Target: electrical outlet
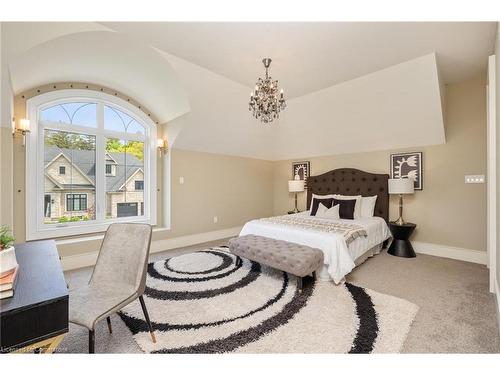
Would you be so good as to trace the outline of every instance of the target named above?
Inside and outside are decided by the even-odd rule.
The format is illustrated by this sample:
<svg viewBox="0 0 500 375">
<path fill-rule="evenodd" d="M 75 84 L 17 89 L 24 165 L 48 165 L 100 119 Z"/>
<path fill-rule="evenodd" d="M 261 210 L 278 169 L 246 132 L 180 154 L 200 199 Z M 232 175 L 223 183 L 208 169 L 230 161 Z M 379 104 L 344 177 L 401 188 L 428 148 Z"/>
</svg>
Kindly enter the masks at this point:
<svg viewBox="0 0 500 375">
<path fill-rule="evenodd" d="M 179 182 L 180 184 L 184 184 L 184 177 L 179 177 Z"/>
<path fill-rule="evenodd" d="M 485 183 L 485 176 L 483 175 L 465 175 L 465 183 L 468 184 L 481 184 Z"/>
<path fill-rule="evenodd" d="M 215 216 L 213 218 L 213 223 L 218 223 L 218 218 L 219 217 Z"/>
</svg>

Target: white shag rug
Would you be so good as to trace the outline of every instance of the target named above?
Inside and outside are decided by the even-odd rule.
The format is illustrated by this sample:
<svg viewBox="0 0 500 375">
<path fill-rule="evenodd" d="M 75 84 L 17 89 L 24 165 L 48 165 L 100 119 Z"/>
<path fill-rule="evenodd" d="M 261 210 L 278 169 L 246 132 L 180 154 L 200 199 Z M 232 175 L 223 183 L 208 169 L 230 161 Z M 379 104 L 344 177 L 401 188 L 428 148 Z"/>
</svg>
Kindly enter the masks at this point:
<svg viewBox="0 0 500 375">
<path fill-rule="evenodd" d="M 244 259 L 241 267 L 236 266 L 234 257 L 225 247 L 220 247 L 183 255 L 149 264 L 147 286 L 144 298 L 155 332 L 157 343 L 152 343 L 139 302 L 135 301 L 120 312 L 120 316 L 132 333 L 139 347 L 146 353 L 222 353 L 226 352 L 257 353 L 395 353 L 400 352 L 419 307 L 405 300 L 379 293 L 350 284 L 337 286 L 330 282 L 315 281 L 311 278 L 305 279 L 303 292 L 299 293 L 296 288 L 296 279 L 281 272 Z"/>
</svg>

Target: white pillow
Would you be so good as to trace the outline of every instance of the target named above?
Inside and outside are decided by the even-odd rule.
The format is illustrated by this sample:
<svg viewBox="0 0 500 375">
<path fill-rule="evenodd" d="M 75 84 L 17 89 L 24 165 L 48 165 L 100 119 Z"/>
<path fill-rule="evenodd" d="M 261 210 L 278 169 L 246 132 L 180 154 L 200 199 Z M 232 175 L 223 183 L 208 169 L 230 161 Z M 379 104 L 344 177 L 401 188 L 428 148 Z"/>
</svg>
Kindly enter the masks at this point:
<svg viewBox="0 0 500 375">
<path fill-rule="evenodd" d="M 318 207 L 318 209 L 315 216 L 319 218 L 338 219 L 340 219 L 339 210 L 340 205 L 336 205 L 330 208 L 328 208 L 324 205 L 321 202 Z"/>
<path fill-rule="evenodd" d="M 377 198 L 377 195 L 369 197 L 362 197 L 361 210 L 361 216 L 362 218 L 366 218 L 373 217 L 374 215 L 374 211 Z"/>
<path fill-rule="evenodd" d="M 356 201 L 353 215 L 354 219 L 357 219 L 361 218 L 362 195 L 353 196 L 349 196 L 336 194 L 333 197 L 338 200 L 352 200 L 356 199 Z"/>
<path fill-rule="evenodd" d="M 312 197 L 312 199 L 323 199 L 334 198 L 335 195 L 334 194 L 322 195 L 314 194 L 313 192 Z"/>
</svg>

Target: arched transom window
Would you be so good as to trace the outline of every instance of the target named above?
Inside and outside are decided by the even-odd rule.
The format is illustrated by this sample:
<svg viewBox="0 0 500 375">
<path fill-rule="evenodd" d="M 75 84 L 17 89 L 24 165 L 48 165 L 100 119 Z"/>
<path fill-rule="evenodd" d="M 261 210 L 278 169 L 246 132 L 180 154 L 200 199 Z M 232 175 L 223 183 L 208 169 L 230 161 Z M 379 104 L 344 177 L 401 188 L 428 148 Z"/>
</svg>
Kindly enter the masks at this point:
<svg viewBox="0 0 500 375">
<path fill-rule="evenodd" d="M 27 239 L 34 239 L 104 231 L 110 223 L 120 221 L 136 221 L 154 223 L 156 219 L 155 198 L 156 194 L 155 167 L 155 149 L 156 129 L 154 123 L 139 109 L 119 98 L 103 93 L 86 90 L 61 90 L 39 95 L 27 101 L 27 108 L 32 128 L 27 145 Z"/>
</svg>

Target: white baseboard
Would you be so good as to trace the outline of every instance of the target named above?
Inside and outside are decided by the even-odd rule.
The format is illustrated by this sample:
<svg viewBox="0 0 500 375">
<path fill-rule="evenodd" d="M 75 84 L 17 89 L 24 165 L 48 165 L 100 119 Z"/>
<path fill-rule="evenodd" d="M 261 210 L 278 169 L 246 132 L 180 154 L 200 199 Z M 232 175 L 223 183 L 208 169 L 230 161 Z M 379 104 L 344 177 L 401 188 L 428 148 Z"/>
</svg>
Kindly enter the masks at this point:
<svg viewBox="0 0 500 375">
<path fill-rule="evenodd" d="M 89 252 L 85 253 L 76 255 L 66 256 L 61 257 L 61 262 L 63 271 L 66 271 L 86 267 L 93 265 L 96 263 L 98 252 Z"/>
<path fill-rule="evenodd" d="M 151 244 L 151 253 L 154 253 L 179 248 L 230 237 L 238 235 L 240 232 L 242 227 L 234 227 L 231 228 L 215 231 L 196 234 L 177 237 L 154 241 Z M 62 267 L 64 271 L 85 267 L 93 266 L 97 259 L 98 251 L 75 255 L 67 256 L 61 258 Z"/>
<path fill-rule="evenodd" d="M 155 241 L 152 242 L 151 247 L 151 253 L 154 253 L 193 245 L 225 238 L 229 237 L 236 236 L 241 232 L 242 227 L 234 227 L 232 228 L 224 229 L 216 231 L 207 232 L 196 234 L 178 237 Z"/>
<path fill-rule="evenodd" d="M 470 262 L 487 265 L 487 252 L 483 251 L 462 248 L 416 241 L 412 241 L 413 247 L 416 253 L 431 255 L 435 256 L 448 258 Z"/>
<path fill-rule="evenodd" d="M 159 252 L 184 247 L 238 235 L 241 231 L 241 227 L 235 227 L 214 231 L 153 241 L 151 245 L 151 253 Z M 487 252 L 448 246 L 415 241 L 416 242 L 412 242 L 414 249 L 417 253 L 430 255 L 454 259 L 482 264 L 487 264 Z M 98 251 L 63 257 L 61 259 L 63 270 L 70 270 L 94 265 L 97 259 Z"/>
</svg>

